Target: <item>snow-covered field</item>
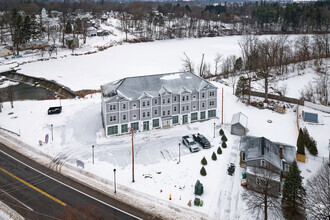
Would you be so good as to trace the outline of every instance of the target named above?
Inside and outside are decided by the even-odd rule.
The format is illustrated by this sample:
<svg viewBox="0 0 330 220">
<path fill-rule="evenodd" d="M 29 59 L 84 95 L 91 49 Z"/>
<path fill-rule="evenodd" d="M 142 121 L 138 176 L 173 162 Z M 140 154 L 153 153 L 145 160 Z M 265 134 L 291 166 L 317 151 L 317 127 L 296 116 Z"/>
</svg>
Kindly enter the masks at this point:
<svg viewBox="0 0 330 220">
<path fill-rule="evenodd" d="M 75 167 L 77 158 L 85 163 L 85 170 L 95 174 L 107 180 L 113 180 L 113 169 L 117 168 L 117 183 L 162 200 L 169 200 L 170 193 L 172 197 L 171 203 L 183 207 L 188 207 L 187 203 L 194 198 L 194 183 L 199 179 L 204 185 L 204 194 L 200 197 L 204 202 L 203 207 L 192 206 L 191 209 L 205 213 L 209 218 L 220 219 L 254 219 L 254 217 L 247 217 L 240 193 L 243 188 L 240 186 L 241 170 L 239 166 L 239 137 L 230 135 L 230 123 L 232 114 L 240 111 L 249 117 L 248 127 L 250 136 L 264 136 L 274 141 L 295 145 L 297 136 L 296 113 L 290 108 L 284 115 L 267 110 L 262 110 L 240 103 L 232 93 L 231 88 L 218 83 L 213 83 L 220 88 L 224 86 L 224 123 L 223 128 L 228 138 L 228 146 L 218 157 L 217 161 L 212 161 L 211 156 L 220 144 L 220 137 L 218 133 L 222 120 L 217 119 L 180 126 L 164 130 L 156 130 L 137 133 L 134 138 L 135 148 L 135 183 L 132 183 L 131 156 L 131 135 L 124 135 L 107 138 L 103 136 L 100 114 L 100 94 L 95 94 L 82 99 L 62 100 L 63 112 L 59 115 L 47 115 L 48 107 L 59 104 L 59 100 L 39 101 L 20 101 L 14 103 L 15 109 L 11 109 L 9 103 L 5 103 L 3 111 L 0 115 L 0 126 L 22 134 L 19 139 L 39 150 L 54 157 L 59 158 Z M 319 112 L 322 121 L 322 125 L 307 124 L 310 134 L 318 141 L 319 156 L 328 157 L 328 142 L 330 126 L 330 115 Z M 190 153 L 186 147 L 181 144 L 181 163 L 178 164 L 180 138 L 184 135 L 198 132 L 204 134 L 211 142 L 213 148 L 206 150 L 202 149 L 197 153 Z M 310 156 L 306 164 L 298 163 L 306 180 L 321 164 L 320 158 L 315 160 Z M 200 162 L 204 155 L 209 163 L 205 166 L 208 176 L 202 177 L 199 172 L 202 166 Z M 226 167 L 231 162 L 235 162 L 237 169 L 233 177 L 226 174 Z M 49 134 L 50 143 L 39 146 L 38 140 L 44 140 L 46 134 Z M 95 145 L 95 164 L 92 164 L 92 145 Z M 52 142 L 51 129 L 51 123 L 54 128 L 54 139 Z M 216 123 L 216 137 L 213 138 L 214 127 L 213 123 Z M 220 116 L 220 109 L 221 101 L 219 101 L 218 115 Z M 221 97 L 220 92 L 219 88 L 218 97 Z M 268 123 L 269 118 L 273 123 Z"/>
</svg>

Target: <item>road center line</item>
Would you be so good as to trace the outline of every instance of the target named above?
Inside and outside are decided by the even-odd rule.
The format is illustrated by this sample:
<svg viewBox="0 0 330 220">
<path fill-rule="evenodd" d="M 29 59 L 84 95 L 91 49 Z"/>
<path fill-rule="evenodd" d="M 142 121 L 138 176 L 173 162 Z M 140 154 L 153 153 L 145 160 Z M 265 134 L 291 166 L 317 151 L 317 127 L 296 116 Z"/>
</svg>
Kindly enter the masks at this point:
<svg viewBox="0 0 330 220">
<path fill-rule="evenodd" d="M 3 190 L 0 189 L 0 191 L 1 191 L 8 196 L 14 200 L 21 204 L 25 207 L 31 211 L 32 211 L 34 210 L 22 202 L 11 195 Z"/>
<path fill-rule="evenodd" d="M 1 167 L 0 166 L 0 170 L 14 178 L 19 181 L 23 183 L 31 188 L 44 195 L 58 203 L 64 206 L 68 205 L 67 204 L 56 198 L 47 193 L 40 189 L 34 186 L 22 179 L 18 177 L 6 170 Z"/>
<path fill-rule="evenodd" d="M 90 198 L 94 199 L 94 200 L 99 202 L 107 206 L 117 210 L 128 215 L 137 219 L 142 220 L 142 219 L 132 214 L 118 208 L 107 203 L 92 196 L 77 189 L 58 180 L 53 177 L 46 174 L 40 171 L 35 168 L 28 165 L 14 157 L 5 152 L 1 150 L 0 151 L 0 152 L 4 154 L 22 164 L 45 176 L 65 186 Z"/>
</svg>

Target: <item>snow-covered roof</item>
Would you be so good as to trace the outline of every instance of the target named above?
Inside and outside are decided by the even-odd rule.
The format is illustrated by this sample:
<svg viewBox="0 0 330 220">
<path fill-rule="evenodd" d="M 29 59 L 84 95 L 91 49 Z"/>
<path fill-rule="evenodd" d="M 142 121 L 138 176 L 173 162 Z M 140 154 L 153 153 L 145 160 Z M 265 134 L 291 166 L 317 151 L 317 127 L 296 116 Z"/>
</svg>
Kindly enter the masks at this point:
<svg viewBox="0 0 330 220">
<path fill-rule="evenodd" d="M 282 165 L 280 155 L 280 148 L 282 148 L 282 152 L 283 158 L 286 162 L 291 163 L 295 160 L 296 151 L 294 146 L 276 142 L 272 142 L 264 137 L 243 136 L 241 139 L 240 150 L 246 152 L 246 160 L 249 161 L 249 160 L 264 159 L 266 160 L 278 168 L 282 170 Z"/>
<path fill-rule="evenodd" d="M 202 88 L 206 86 L 210 88 L 217 89 L 217 88 L 207 81 L 196 75 L 192 73 L 186 72 L 179 72 L 177 73 L 171 73 L 151 75 L 132 77 L 125 78 L 118 81 L 105 84 L 101 86 L 102 93 L 104 97 L 110 97 L 116 95 L 119 91 L 124 95 L 131 100 L 136 100 L 140 98 L 146 92 L 149 96 L 156 97 L 160 96 L 160 94 L 169 93 L 178 94 L 183 91 L 190 92 L 198 92 Z"/>
<path fill-rule="evenodd" d="M 238 124 L 240 124 L 245 128 L 247 128 L 248 117 L 242 113 L 240 112 L 237 113 L 233 115 L 231 123 L 232 125 L 240 123 Z"/>
</svg>

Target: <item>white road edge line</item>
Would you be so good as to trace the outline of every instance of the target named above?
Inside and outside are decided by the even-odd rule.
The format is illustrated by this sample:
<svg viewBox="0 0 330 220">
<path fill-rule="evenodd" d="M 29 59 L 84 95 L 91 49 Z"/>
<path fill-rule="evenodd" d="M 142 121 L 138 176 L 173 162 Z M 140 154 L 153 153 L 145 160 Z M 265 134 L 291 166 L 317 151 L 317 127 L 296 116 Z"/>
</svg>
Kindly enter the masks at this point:
<svg viewBox="0 0 330 220">
<path fill-rule="evenodd" d="M 104 202 L 83 192 L 64 183 L 52 177 L 47 175 L 40 171 L 28 165 L 21 161 L 16 158 L 15 158 L 7 153 L 1 150 L 0 151 L 1 152 L 6 155 L 15 160 L 39 173 L 61 184 L 78 192 L 103 204 L 119 211 L 137 219 L 142 220 L 144 220 L 138 217 L 133 215 L 134 214 L 129 213 L 111 205 Z"/>
<path fill-rule="evenodd" d="M 21 204 L 25 207 L 29 209 L 30 211 L 34 211 L 34 210 L 25 204 L 14 197 L 8 193 L 3 190 L 0 189 L 0 191 L 1 191 L 13 199 Z"/>
</svg>

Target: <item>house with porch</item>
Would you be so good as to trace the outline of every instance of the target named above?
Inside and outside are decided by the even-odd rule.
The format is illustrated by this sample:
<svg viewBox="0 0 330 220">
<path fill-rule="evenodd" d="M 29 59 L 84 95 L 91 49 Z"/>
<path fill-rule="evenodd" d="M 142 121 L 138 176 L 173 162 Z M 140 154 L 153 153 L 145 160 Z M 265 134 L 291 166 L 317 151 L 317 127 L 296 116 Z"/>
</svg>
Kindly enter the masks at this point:
<svg viewBox="0 0 330 220">
<path fill-rule="evenodd" d="M 273 190 L 272 195 L 278 197 L 281 191 L 281 187 L 282 179 L 289 170 L 289 166 L 295 160 L 296 154 L 296 147 L 289 145 L 277 142 L 273 142 L 263 137 L 242 136 L 240 143 L 240 166 L 246 168 L 246 176 L 247 188 L 257 191 L 260 191 L 260 183 L 267 181 L 269 181 L 269 184 Z"/>
<path fill-rule="evenodd" d="M 180 125 L 212 118 L 217 117 L 217 88 L 206 80 L 190 72 L 178 72 L 174 73 L 141 76 L 124 78 L 117 81 L 108 83 L 101 86 L 102 96 L 101 111 L 103 124 L 106 136 L 128 133 L 130 128 L 139 131 L 143 131 L 162 128 L 168 128 L 176 125 Z"/>
</svg>

